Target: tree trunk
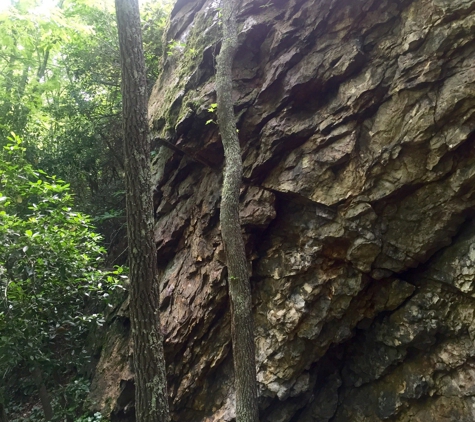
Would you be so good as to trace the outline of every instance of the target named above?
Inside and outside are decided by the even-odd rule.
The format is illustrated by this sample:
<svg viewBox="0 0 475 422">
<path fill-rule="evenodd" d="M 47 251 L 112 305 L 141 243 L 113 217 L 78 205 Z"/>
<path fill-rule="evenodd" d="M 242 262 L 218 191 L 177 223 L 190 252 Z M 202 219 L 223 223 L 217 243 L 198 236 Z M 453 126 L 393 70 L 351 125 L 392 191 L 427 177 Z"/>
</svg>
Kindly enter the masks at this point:
<svg viewBox="0 0 475 422">
<path fill-rule="evenodd" d="M 44 414 L 45 420 L 47 421 L 51 421 L 54 415 L 51 403 L 51 400 L 47 391 L 46 385 L 44 384 L 42 372 L 40 368 L 35 368 L 32 373 L 35 383 L 38 389 L 39 396 L 42 406 Z"/>
<path fill-rule="evenodd" d="M 140 23 L 139 9 L 137 0 L 116 0 L 116 7 L 122 71 L 122 95 L 123 105 L 127 216 L 130 276 L 130 315 L 134 348 L 135 392 L 136 420 L 142 422 L 169 422 L 169 416 L 163 343 L 159 315 L 159 291 L 156 262 L 156 249 L 153 239 L 153 217 L 150 160 L 150 149 L 148 140 L 147 105 L 147 96 L 145 70 Z"/>
<path fill-rule="evenodd" d="M 5 409 L 4 404 L 0 402 L 0 422 L 8 422 L 8 421 Z"/>
<path fill-rule="evenodd" d="M 217 59 L 217 69 L 216 80 L 218 124 L 222 139 L 226 159 L 222 192 L 220 217 L 222 236 L 225 247 L 227 261 L 229 294 L 231 305 L 231 328 L 235 379 L 236 401 L 236 422 L 258 422 L 257 388 L 251 290 L 249 279 L 248 265 L 246 257 L 239 216 L 239 199 L 242 180 L 242 161 L 239 141 L 237 133 L 232 96 L 232 65 L 237 47 L 236 1 L 230 0 L 222 0 L 222 15 L 223 39 L 220 53 Z"/>
</svg>

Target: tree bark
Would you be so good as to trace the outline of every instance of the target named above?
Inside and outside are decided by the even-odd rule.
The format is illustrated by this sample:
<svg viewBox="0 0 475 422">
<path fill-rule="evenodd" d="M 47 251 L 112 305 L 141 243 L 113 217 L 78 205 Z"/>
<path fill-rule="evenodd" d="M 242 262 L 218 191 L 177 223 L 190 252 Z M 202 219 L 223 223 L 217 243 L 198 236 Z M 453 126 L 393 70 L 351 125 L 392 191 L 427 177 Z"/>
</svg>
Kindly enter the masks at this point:
<svg viewBox="0 0 475 422">
<path fill-rule="evenodd" d="M 169 415 L 163 343 L 159 315 L 159 291 L 156 262 L 156 249 L 153 239 L 153 215 L 150 162 L 150 148 L 147 136 L 148 132 L 147 111 L 147 90 L 138 0 L 115 0 L 119 36 L 122 76 L 122 91 L 124 130 L 124 148 L 126 179 L 127 225 L 128 233 L 130 277 L 130 314 L 134 352 L 136 420 L 142 422 L 166 422 L 170 420 Z"/>
<path fill-rule="evenodd" d="M 237 2 L 232 0 L 222 0 L 222 17 L 223 39 L 220 53 L 217 59 L 216 90 L 217 94 L 217 109 L 218 123 L 225 154 L 225 165 L 221 204 L 220 217 L 222 236 L 225 247 L 228 270 L 228 284 L 231 307 L 231 329 L 235 378 L 236 402 L 236 422 L 258 422 L 259 418 L 258 410 L 254 336 L 252 312 L 252 301 L 247 260 L 239 216 L 239 199 L 242 180 L 242 160 L 240 146 L 236 126 L 232 96 L 232 66 L 237 47 L 237 25 L 236 20 Z"/>
<path fill-rule="evenodd" d="M 35 382 L 38 389 L 38 392 L 44 413 L 45 421 L 51 421 L 54 415 L 49 394 L 48 394 L 46 386 L 44 383 L 41 369 L 35 368 L 32 373 Z"/>
<path fill-rule="evenodd" d="M 8 418 L 7 417 L 5 408 L 3 403 L 0 402 L 0 422 L 8 422 Z"/>
</svg>

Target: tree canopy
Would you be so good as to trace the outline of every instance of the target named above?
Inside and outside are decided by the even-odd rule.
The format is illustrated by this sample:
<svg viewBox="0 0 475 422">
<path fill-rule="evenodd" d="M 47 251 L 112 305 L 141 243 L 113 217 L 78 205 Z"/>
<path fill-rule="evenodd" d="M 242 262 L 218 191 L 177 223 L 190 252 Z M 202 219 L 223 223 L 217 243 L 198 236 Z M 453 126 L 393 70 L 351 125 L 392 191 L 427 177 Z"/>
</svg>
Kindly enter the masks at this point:
<svg viewBox="0 0 475 422">
<path fill-rule="evenodd" d="M 59 0 L 45 11 L 40 0 L 16 0 L 0 16 L 0 145 L 5 145 L 6 139 L 12 131 L 22 138 L 27 150 L 27 159 L 37 167 L 68 181 L 75 195 L 76 204 L 83 210 L 93 214 L 101 221 L 120 215 L 124 209 L 123 164 L 120 111 L 121 107 L 119 50 L 113 3 L 105 0 L 102 4 L 88 0 Z M 148 80 L 155 81 L 159 71 L 158 60 L 163 52 L 162 35 L 170 5 L 159 2 L 148 2 L 143 8 L 145 54 Z"/>
</svg>

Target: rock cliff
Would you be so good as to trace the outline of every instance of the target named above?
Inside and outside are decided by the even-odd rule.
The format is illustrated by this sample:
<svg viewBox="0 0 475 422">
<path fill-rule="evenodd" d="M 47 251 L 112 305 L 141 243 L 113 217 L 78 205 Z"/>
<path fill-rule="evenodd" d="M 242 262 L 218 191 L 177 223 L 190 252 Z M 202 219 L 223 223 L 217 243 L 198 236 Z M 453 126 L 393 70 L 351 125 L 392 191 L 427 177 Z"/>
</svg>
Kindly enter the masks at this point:
<svg viewBox="0 0 475 422">
<path fill-rule="evenodd" d="M 475 413 L 475 83 L 475 0 L 243 0 L 240 12 L 240 46 L 234 68 L 236 111 L 245 167 L 241 214 L 248 252 L 255 311 L 261 422 L 428 421 L 475 421 Z M 177 0 L 166 35 L 169 47 L 161 76 L 150 98 L 150 124 L 153 132 L 156 221 L 155 231 L 162 297 L 162 313 L 174 421 L 221 422 L 234 420 L 233 379 L 225 266 L 219 226 L 219 203 L 223 157 L 214 112 L 214 60 L 219 48 L 219 8 L 217 0 Z M 112 421 L 133 421 L 133 382 L 127 338 L 126 303 L 116 316 L 97 371 L 93 394 L 97 407 L 112 415 Z"/>
</svg>

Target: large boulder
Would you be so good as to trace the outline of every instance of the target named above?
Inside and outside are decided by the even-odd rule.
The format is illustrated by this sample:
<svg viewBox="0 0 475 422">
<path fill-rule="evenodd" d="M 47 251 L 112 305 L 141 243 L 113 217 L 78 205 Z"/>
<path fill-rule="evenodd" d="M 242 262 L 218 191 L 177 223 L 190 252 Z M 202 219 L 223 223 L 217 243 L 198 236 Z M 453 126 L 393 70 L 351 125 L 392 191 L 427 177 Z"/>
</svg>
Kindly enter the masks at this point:
<svg viewBox="0 0 475 422">
<path fill-rule="evenodd" d="M 475 421 L 475 225 L 473 221 L 475 198 L 475 0 L 243 0 L 239 15 L 239 48 L 234 67 L 235 88 L 233 92 L 245 167 L 241 214 L 248 253 L 254 302 L 261 422 L 420 421 Z M 169 368 L 169 389 L 175 421 L 222 422 L 234 419 L 233 373 L 225 263 L 219 224 L 219 205 L 223 156 L 215 115 L 214 62 L 220 47 L 219 4 L 214 0 L 176 1 L 167 33 L 168 49 L 161 74 L 150 99 L 150 123 L 153 141 L 157 247 L 162 301 L 162 325 Z M 133 420 L 131 403 L 125 403 L 119 389 L 95 388 L 94 395 L 100 404 L 107 395 L 113 420 Z M 104 353 L 97 376 L 113 373 L 110 356 Z M 130 356 L 128 347 L 113 357 L 119 362 Z"/>
</svg>

